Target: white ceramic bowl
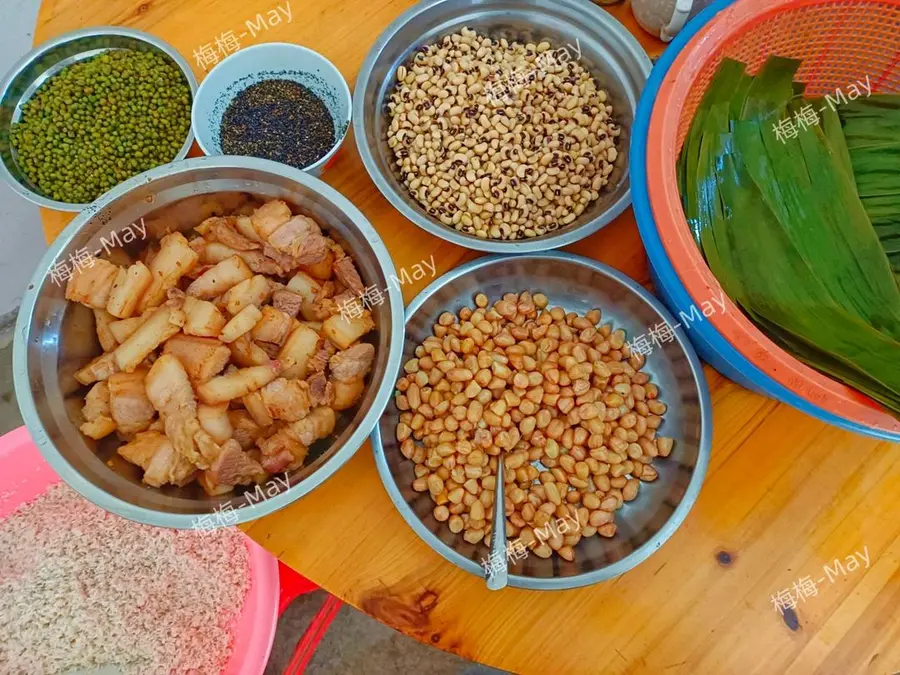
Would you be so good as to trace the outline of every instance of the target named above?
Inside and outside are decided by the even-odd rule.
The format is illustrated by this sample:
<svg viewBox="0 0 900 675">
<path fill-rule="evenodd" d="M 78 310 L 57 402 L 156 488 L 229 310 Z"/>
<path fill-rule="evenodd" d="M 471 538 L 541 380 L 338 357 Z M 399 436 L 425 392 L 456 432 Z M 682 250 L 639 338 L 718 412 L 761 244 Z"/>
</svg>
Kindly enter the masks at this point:
<svg viewBox="0 0 900 675">
<path fill-rule="evenodd" d="M 202 82 L 195 96 L 192 111 L 192 125 L 194 134 L 205 155 L 223 155 L 219 134 L 222 118 L 231 101 L 247 87 L 267 79 L 287 79 L 300 83 L 321 99 L 330 112 L 335 124 L 335 144 L 328 153 L 312 165 L 302 168 L 306 172 L 318 177 L 341 146 L 350 125 L 352 104 L 350 91 L 346 81 L 337 68 L 323 56 L 305 47 L 286 43 L 265 43 L 243 49 L 233 54 L 214 67 Z"/>
</svg>

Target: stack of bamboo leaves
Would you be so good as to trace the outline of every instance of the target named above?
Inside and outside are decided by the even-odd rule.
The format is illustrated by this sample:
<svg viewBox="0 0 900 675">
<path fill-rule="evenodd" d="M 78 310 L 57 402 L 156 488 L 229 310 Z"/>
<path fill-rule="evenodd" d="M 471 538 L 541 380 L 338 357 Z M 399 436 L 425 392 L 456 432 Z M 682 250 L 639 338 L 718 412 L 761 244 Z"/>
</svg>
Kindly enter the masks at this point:
<svg viewBox="0 0 900 675">
<path fill-rule="evenodd" d="M 727 293 L 766 334 L 802 361 L 875 399 L 900 416 L 900 289 L 894 274 L 900 266 L 900 96 L 878 95 L 836 106 L 803 97 L 804 85 L 792 81 L 801 62 L 772 56 L 754 77 L 738 61 L 724 60 L 697 111 L 679 157 L 678 178 L 686 217 L 714 275 Z"/>
</svg>

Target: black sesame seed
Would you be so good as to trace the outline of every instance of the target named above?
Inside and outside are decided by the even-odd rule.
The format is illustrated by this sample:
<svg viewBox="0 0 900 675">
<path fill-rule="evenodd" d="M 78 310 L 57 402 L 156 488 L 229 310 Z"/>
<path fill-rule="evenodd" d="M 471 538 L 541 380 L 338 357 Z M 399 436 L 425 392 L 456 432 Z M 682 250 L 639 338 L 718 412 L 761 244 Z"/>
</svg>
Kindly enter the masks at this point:
<svg viewBox="0 0 900 675">
<path fill-rule="evenodd" d="M 327 154 L 335 144 L 335 123 L 325 104 L 306 87 L 294 81 L 282 79 L 271 79 L 252 85 L 238 94 L 225 111 L 220 130 L 222 150 L 227 154 L 246 155 L 278 161 L 301 169 L 313 164 Z"/>
</svg>

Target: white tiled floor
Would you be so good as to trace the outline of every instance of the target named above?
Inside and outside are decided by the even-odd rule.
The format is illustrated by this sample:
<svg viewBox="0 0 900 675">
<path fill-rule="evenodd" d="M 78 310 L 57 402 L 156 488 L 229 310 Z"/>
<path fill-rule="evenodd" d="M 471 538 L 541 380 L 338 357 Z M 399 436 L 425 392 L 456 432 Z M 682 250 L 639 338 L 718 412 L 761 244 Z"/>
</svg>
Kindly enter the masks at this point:
<svg viewBox="0 0 900 675">
<path fill-rule="evenodd" d="M 7 316 L 18 307 L 21 295 L 46 248 L 37 207 L 14 194 L 5 183 L 0 183 L 0 326 L 4 323 Z M 3 23 L 0 45 L 0 77 L 31 49 L 35 24 L 40 1 L 36 0 L 0 0 L 0 13 Z"/>
</svg>

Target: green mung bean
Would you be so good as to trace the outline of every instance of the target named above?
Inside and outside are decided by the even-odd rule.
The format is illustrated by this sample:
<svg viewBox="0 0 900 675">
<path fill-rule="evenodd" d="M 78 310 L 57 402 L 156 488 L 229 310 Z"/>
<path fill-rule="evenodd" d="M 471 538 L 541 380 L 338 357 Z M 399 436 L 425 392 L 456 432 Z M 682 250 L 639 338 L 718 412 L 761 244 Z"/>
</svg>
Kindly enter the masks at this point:
<svg viewBox="0 0 900 675">
<path fill-rule="evenodd" d="M 122 49 L 109 51 L 66 67 L 47 81 L 23 106 L 21 119 L 12 126 L 10 136 L 18 164 L 31 183 L 48 198 L 69 203 L 88 203 L 127 178 L 174 159 L 186 139 L 190 126 L 191 92 L 185 77 L 176 65 L 158 53 Z"/>
</svg>

